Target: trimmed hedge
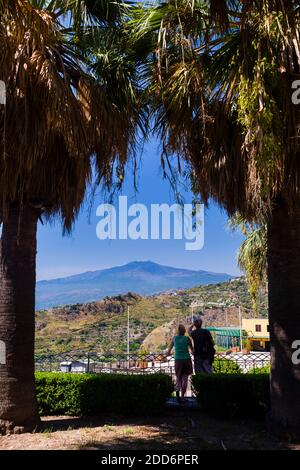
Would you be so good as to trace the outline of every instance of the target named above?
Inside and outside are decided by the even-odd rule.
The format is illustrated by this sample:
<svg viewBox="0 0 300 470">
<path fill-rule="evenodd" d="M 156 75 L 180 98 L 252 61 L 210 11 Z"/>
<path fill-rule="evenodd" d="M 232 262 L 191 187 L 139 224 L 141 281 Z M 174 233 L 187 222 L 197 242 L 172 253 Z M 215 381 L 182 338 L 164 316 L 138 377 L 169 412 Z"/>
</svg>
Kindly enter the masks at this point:
<svg viewBox="0 0 300 470">
<path fill-rule="evenodd" d="M 202 409 L 212 415 L 219 417 L 231 418 L 236 417 L 263 417 L 267 411 L 270 403 L 269 388 L 269 378 L 268 374 L 196 374 L 192 379 L 193 390 Z"/>
<path fill-rule="evenodd" d="M 250 374 L 270 374 L 271 370 L 271 369 L 270 365 L 264 365 L 266 366 L 259 367 L 255 367 L 251 369 L 246 373 Z"/>
<path fill-rule="evenodd" d="M 170 397 L 174 387 L 170 376 L 164 374 L 142 375 L 105 374 L 85 374 L 51 373 L 37 372 L 36 377 L 36 388 L 40 415 L 47 415 L 59 414 L 68 415 L 85 415 L 106 412 L 116 412 L 121 414 L 142 415 L 150 415 L 159 414 L 165 406 L 166 400 Z"/>
<path fill-rule="evenodd" d="M 215 360 L 213 364 L 213 372 L 219 374 L 241 374 L 242 370 L 238 364 L 234 361 L 229 359 L 223 358 L 215 358 Z"/>
</svg>

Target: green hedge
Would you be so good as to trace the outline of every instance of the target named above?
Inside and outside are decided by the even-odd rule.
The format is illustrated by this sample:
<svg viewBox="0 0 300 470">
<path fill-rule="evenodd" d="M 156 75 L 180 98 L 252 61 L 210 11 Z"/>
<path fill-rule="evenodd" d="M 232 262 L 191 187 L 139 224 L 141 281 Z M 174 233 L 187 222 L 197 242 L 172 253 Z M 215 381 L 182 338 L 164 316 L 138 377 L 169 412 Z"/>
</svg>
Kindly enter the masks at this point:
<svg viewBox="0 0 300 470">
<path fill-rule="evenodd" d="M 259 367 L 255 367 L 251 369 L 246 373 L 250 374 L 270 374 L 271 369 L 270 365 L 264 365 L 266 366 Z"/>
<path fill-rule="evenodd" d="M 83 374 L 51 373 L 37 372 L 36 377 L 36 386 L 40 415 L 46 415 L 60 414 L 67 415 L 80 415 L 95 414 L 103 412 L 115 412 L 123 414 L 148 415 L 161 413 L 166 401 L 170 396 L 173 390 L 172 378 L 165 374 L 141 375 L 103 374 Z"/>
<path fill-rule="evenodd" d="M 213 364 L 213 372 L 219 374 L 240 374 L 243 372 L 242 371 L 239 365 L 234 361 L 229 359 L 224 358 L 215 358 L 215 360 Z"/>
<path fill-rule="evenodd" d="M 237 417 L 260 417 L 264 416 L 269 407 L 269 376 L 266 374 L 196 374 L 192 379 L 192 386 L 201 407 L 205 411 L 215 416 L 228 418 Z"/>
</svg>

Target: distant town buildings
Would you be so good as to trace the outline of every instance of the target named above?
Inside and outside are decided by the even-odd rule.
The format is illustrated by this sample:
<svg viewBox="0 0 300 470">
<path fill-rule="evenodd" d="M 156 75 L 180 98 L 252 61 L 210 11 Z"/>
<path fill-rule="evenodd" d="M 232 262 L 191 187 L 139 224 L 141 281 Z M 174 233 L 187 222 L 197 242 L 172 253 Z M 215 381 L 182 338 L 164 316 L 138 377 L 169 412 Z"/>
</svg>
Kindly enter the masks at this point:
<svg viewBox="0 0 300 470">
<path fill-rule="evenodd" d="M 78 373 L 82 373 L 95 372 L 95 362 L 87 359 L 85 360 L 65 361 L 61 362 L 60 364 L 60 368 L 61 372 L 65 372 L 67 373 L 71 372 Z"/>
<path fill-rule="evenodd" d="M 247 344 L 246 349 L 253 351 L 270 351 L 269 321 L 265 318 L 250 318 L 248 319 L 242 318 L 242 332 L 243 340 L 247 340 Z M 217 346 L 227 349 L 231 349 L 240 346 L 240 329 L 235 327 L 206 327 L 212 333 L 215 342 Z"/>
<path fill-rule="evenodd" d="M 242 328 L 246 333 L 248 339 L 249 345 L 251 350 L 256 351 L 270 351 L 270 343 L 269 324 L 269 320 L 266 318 L 251 318 L 247 319 L 243 318 L 242 321 Z"/>
</svg>

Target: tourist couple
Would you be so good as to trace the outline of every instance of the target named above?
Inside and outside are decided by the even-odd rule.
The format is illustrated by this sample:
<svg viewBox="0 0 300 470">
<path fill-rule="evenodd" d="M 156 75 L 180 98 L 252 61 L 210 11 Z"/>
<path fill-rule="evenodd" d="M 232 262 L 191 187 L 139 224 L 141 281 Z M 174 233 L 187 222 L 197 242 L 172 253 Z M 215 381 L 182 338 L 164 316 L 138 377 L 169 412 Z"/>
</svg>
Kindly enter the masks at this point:
<svg viewBox="0 0 300 470">
<path fill-rule="evenodd" d="M 186 330 L 184 325 L 180 324 L 178 327 L 178 334 L 173 339 L 167 353 L 169 356 L 174 346 L 175 354 L 176 393 L 177 401 L 181 402 L 187 390 L 188 378 L 193 372 L 193 367 L 189 351 L 191 351 L 194 356 L 194 367 L 195 373 L 212 373 L 212 366 L 214 359 L 215 352 L 213 339 L 209 331 L 202 328 L 202 319 L 199 317 L 194 320 L 193 324 L 188 331 L 189 336 L 186 336 Z M 193 341 L 192 344 L 191 337 Z"/>
</svg>

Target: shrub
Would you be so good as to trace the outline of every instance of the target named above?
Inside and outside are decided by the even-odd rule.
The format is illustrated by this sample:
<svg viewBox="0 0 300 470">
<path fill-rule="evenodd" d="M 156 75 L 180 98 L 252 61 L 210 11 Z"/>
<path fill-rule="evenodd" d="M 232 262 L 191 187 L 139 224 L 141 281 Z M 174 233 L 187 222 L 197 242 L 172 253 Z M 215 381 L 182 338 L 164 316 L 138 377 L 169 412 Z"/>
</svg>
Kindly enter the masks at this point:
<svg viewBox="0 0 300 470">
<path fill-rule="evenodd" d="M 215 416 L 228 418 L 237 417 L 262 417 L 269 408 L 269 376 L 266 374 L 196 374 L 192 379 L 192 385 L 198 401 L 203 410 Z"/>
<path fill-rule="evenodd" d="M 160 413 L 173 390 L 172 378 L 165 374 L 141 375 L 106 374 L 83 374 L 49 373 L 37 372 L 36 377 L 36 386 L 40 415 L 62 414 L 69 415 L 79 415 L 94 414 L 104 412 L 115 412 L 123 414 L 148 415 Z"/>
<path fill-rule="evenodd" d="M 270 374 L 270 365 L 264 365 L 266 366 L 259 367 L 255 367 L 249 370 L 248 373 L 249 374 Z"/>
<path fill-rule="evenodd" d="M 213 369 L 214 373 L 225 374 L 240 374 L 243 372 L 242 371 L 239 365 L 234 361 L 229 359 L 224 358 L 215 358 L 215 360 L 213 364 Z"/>
</svg>

